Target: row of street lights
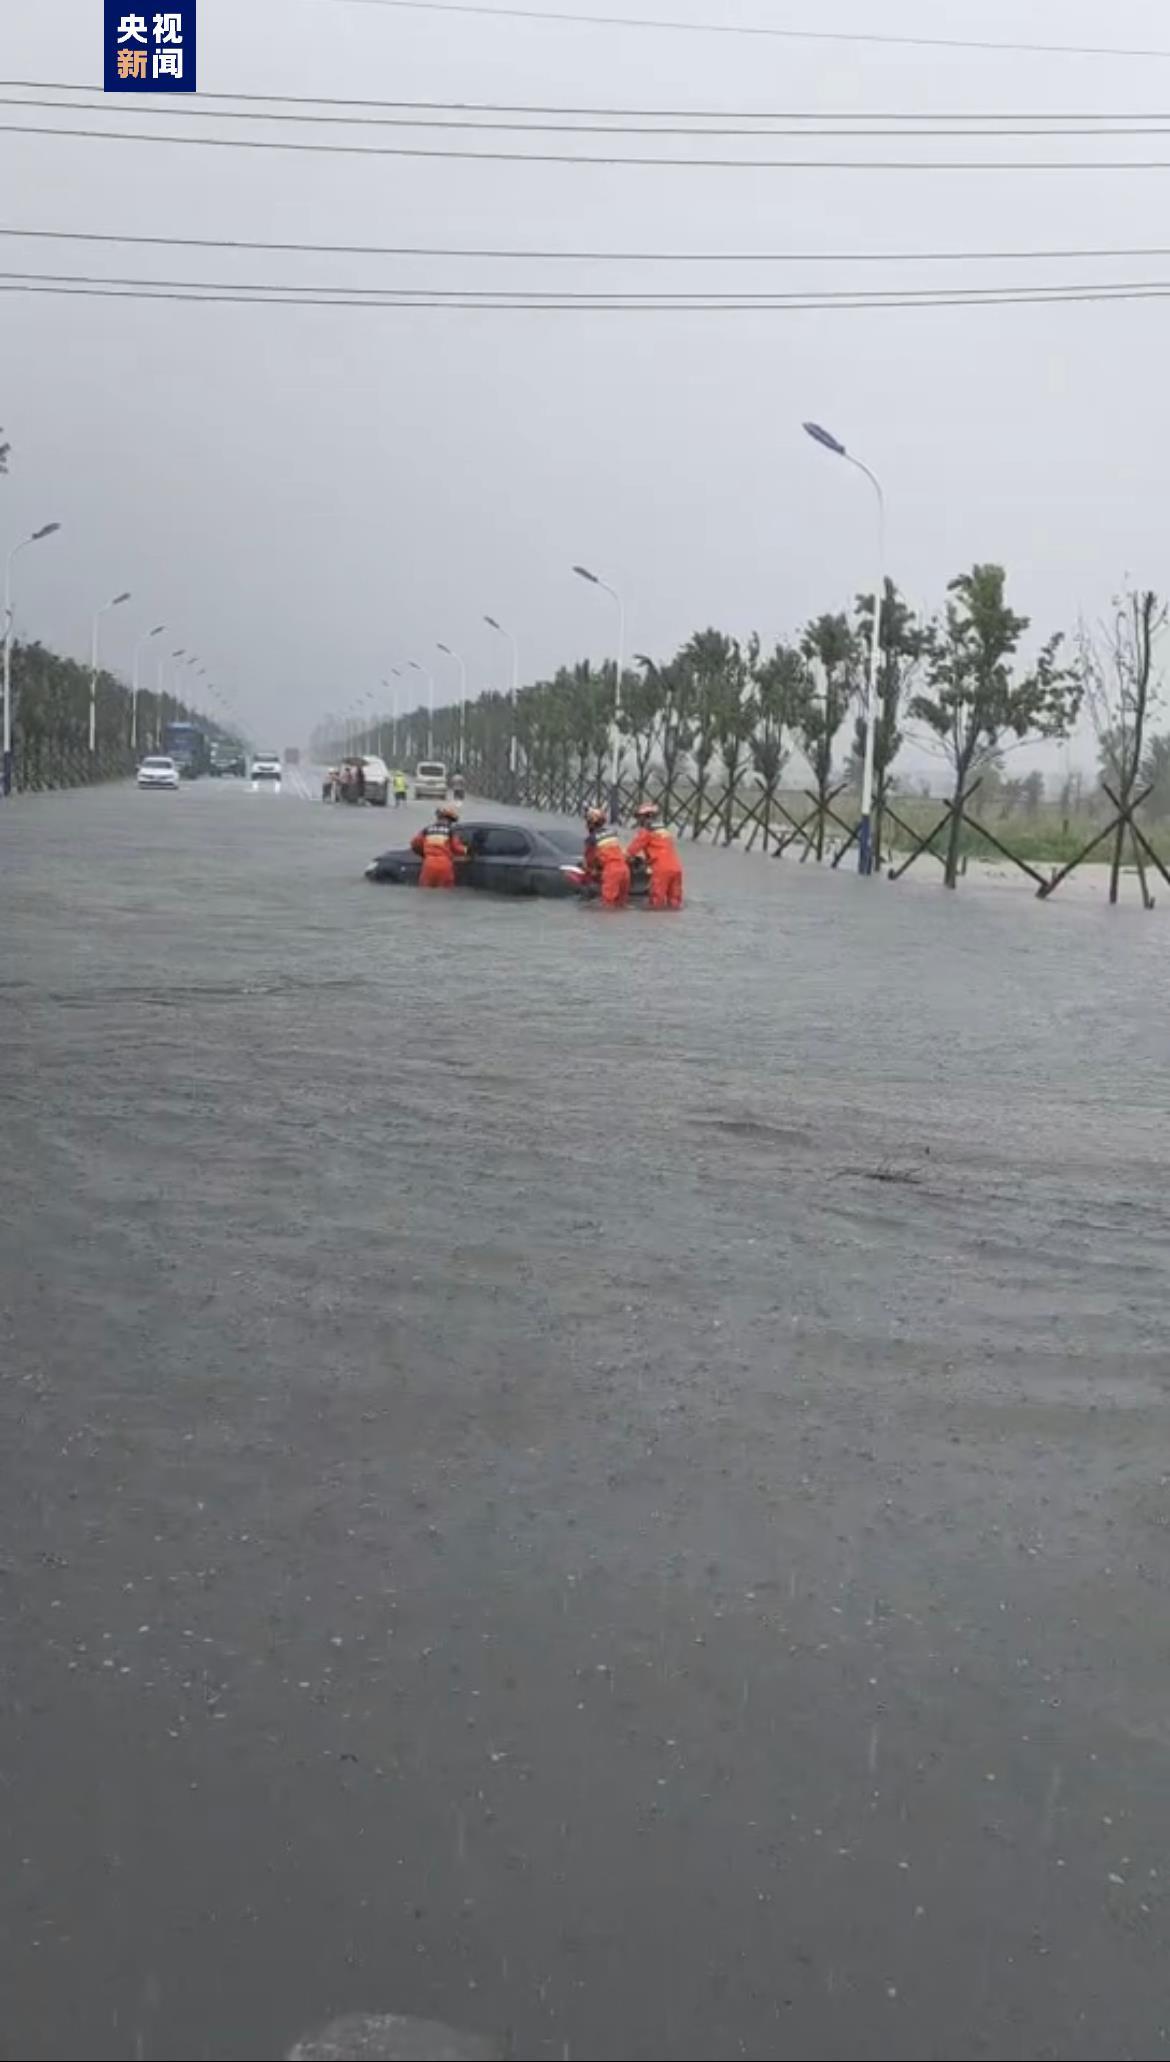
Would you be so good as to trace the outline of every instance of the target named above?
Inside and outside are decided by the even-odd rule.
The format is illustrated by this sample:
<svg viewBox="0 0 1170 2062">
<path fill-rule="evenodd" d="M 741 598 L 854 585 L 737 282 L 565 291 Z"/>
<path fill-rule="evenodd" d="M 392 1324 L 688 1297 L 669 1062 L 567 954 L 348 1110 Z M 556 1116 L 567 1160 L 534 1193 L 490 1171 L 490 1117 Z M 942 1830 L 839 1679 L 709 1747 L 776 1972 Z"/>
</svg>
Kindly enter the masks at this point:
<svg viewBox="0 0 1170 2062">
<path fill-rule="evenodd" d="M 618 721 L 621 710 L 621 684 L 624 661 L 625 609 L 621 594 L 604 579 L 583 566 L 575 566 L 571 569 L 578 577 L 602 589 L 613 598 L 618 610 L 618 637 L 612 755 L 612 802 L 616 802 L 616 788 L 618 773 Z M 511 701 L 514 709 L 520 683 L 519 643 L 515 633 L 492 615 L 485 613 L 482 620 L 491 629 L 509 642 L 511 649 Z M 459 695 L 463 726 L 463 751 L 465 755 L 468 694 L 468 669 L 464 655 L 444 641 L 437 641 L 436 649 L 459 667 Z M 406 663 L 407 668 L 420 674 L 426 683 L 428 720 L 427 755 L 433 757 L 433 723 L 435 699 L 435 682 L 433 670 L 412 657 Z M 399 694 L 388 679 L 380 683 L 391 698 L 393 733 L 393 758 L 397 761 L 398 749 Z M 513 726 L 509 747 L 511 774 L 516 772 L 517 740 Z M 391 667 L 391 675 L 396 680 L 401 679 L 404 667 Z"/>
<path fill-rule="evenodd" d="M 23 550 L 58 533 L 62 525 L 51 521 L 11 547 L 5 561 L 3 633 L 3 721 L 0 790 L 5 798 L 11 795 L 13 782 L 12 715 L 11 680 L 14 612 L 12 594 L 12 570 L 15 559 Z M 133 599 L 128 589 L 112 597 L 94 612 L 91 629 L 88 723 L 88 749 L 92 755 L 97 750 L 97 690 L 100 631 L 103 616 Z M 151 641 L 164 633 L 166 626 L 161 623 L 142 633 L 134 645 L 131 708 L 131 749 L 137 752 L 139 741 L 138 713 L 142 654 Z M 197 655 L 179 647 L 167 657 L 159 657 L 157 673 L 157 693 L 160 709 L 165 695 L 165 667 L 182 661 L 197 669 L 196 677 L 204 680 L 208 692 L 220 699 Z"/>
</svg>

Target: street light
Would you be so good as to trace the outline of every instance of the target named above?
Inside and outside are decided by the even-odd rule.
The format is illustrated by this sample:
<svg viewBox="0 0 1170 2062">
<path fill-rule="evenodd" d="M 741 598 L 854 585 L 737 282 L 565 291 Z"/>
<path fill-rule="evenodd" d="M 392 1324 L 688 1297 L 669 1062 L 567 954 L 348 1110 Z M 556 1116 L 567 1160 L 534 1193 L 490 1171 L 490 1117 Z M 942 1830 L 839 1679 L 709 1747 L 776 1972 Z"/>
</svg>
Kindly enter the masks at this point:
<svg viewBox="0 0 1170 2062">
<path fill-rule="evenodd" d="M 170 655 L 169 660 L 164 655 L 160 655 L 157 673 L 157 696 L 155 749 L 158 750 L 162 747 L 165 731 L 164 717 L 165 713 L 165 669 L 168 663 L 172 664 L 185 656 L 185 648 L 179 648 Z"/>
<path fill-rule="evenodd" d="M 398 764 L 398 750 L 399 694 L 397 688 L 391 688 L 389 682 L 383 678 L 381 685 L 390 697 L 392 721 L 392 754 L 395 770 Z M 401 677 L 401 668 L 392 668 L 391 672 L 396 679 Z"/>
<path fill-rule="evenodd" d="M 433 757 L 434 678 L 432 672 L 412 658 L 408 663 L 412 669 L 422 673 L 428 684 L 428 710 L 427 755 L 428 759 Z"/>
<path fill-rule="evenodd" d="M 98 648 L 100 620 L 105 613 L 131 600 L 130 592 L 126 591 L 113 598 L 95 612 L 92 625 L 89 709 L 89 732 L 88 747 L 91 755 L 96 752 L 96 696 L 98 665 Z"/>
<path fill-rule="evenodd" d="M 618 608 L 618 640 L 615 682 L 615 696 L 613 721 L 610 808 L 610 821 L 617 822 L 619 812 L 619 792 L 621 689 L 624 661 L 625 629 L 625 608 L 621 595 L 613 586 L 584 566 L 574 565 L 573 572 L 587 582 L 602 589 L 612 597 Z"/>
<path fill-rule="evenodd" d="M 6 798 L 12 793 L 11 657 L 13 610 L 11 592 L 11 576 L 14 559 L 22 550 L 56 533 L 62 527 L 58 522 L 52 522 L 42 527 L 10 549 L 6 558 L 4 597 L 3 702 L 3 741 L 2 790 Z"/>
<path fill-rule="evenodd" d="M 462 768 L 466 755 L 466 714 L 467 692 L 467 670 L 465 662 L 460 654 L 443 642 L 437 642 L 437 649 L 454 660 L 460 669 L 460 714 L 459 743 L 460 763 Z"/>
<path fill-rule="evenodd" d="M 879 556 L 878 582 L 875 592 L 866 700 L 861 815 L 858 833 L 859 873 L 870 876 L 873 870 L 873 829 L 872 822 L 877 706 L 877 688 L 882 620 L 885 592 L 885 502 L 882 487 L 876 475 L 823 426 L 806 421 L 803 426 L 810 438 L 863 473 L 874 489 L 878 506 Z"/>
<path fill-rule="evenodd" d="M 500 624 L 494 616 L 488 614 L 483 617 L 486 624 L 500 634 L 508 638 L 512 648 L 512 680 L 511 695 L 513 718 L 509 743 L 509 773 L 514 777 L 516 772 L 517 746 L 515 727 L 515 714 L 519 683 L 519 661 L 518 642 L 514 633 Z"/>
<path fill-rule="evenodd" d="M 141 655 L 146 645 L 154 638 L 162 634 L 166 626 L 160 624 L 142 635 L 135 644 L 133 659 L 131 749 L 136 753 L 138 742 L 138 706 L 140 686 L 140 667 Z"/>
</svg>

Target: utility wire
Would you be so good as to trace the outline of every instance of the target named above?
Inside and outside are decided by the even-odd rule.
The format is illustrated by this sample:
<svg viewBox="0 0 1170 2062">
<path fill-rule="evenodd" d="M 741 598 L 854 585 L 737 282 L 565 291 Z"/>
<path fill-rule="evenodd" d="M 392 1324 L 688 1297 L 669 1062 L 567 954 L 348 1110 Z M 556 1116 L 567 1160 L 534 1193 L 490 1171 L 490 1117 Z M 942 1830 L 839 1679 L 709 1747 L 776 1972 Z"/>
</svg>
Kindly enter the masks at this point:
<svg viewBox="0 0 1170 2062">
<path fill-rule="evenodd" d="M 752 171 L 778 169 L 812 171 L 873 172 L 1129 172 L 1170 170 L 1170 160 L 1139 159 L 1041 160 L 940 160 L 684 157 L 535 152 L 473 151 L 405 145 L 372 145 L 196 135 L 156 136 L 123 131 L 6 122 L 0 123 L 0 132 L 145 145 L 180 145 L 185 147 L 426 160 L 449 160 L 519 164 L 559 164 L 580 167 L 633 167 L 657 169 Z"/>
<path fill-rule="evenodd" d="M 1170 59 L 1170 48 L 1095 46 L 852 31 L 828 31 L 745 24 L 645 18 L 581 12 L 559 12 L 535 7 L 481 5 L 472 0 L 328 0 L 328 4 L 351 4 L 393 8 L 436 17 L 456 15 L 505 20 L 522 20 L 556 24 L 602 26 L 622 29 L 839 44 L 861 43 L 884 46 L 1117 58 Z"/>
<path fill-rule="evenodd" d="M 632 250 L 616 251 L 496 248 L 445 246 L 384 246 L 151 235 L 0 226 L 0 238 L 210 250 L 234 250 L 321 255 L 583 263 L 713 263 L 770 264 L 881 263 L 886 264 L 1019 262 L 1144 259 L 1170 257 L 1170 247 L 1105 247 L 962 251 L 789 251 L 785 252 Z"/>
<path fill-rule="evenodd" d="M 823 288 L 796 290 L 626 290 L 440 287 L 427 284 L 416 286 L 249 282 L 3 271 L 0 276 L 12 283 L 87 285 L 216 293 L 242 292 L 260 297 L 337 297 L 340 302 L 385 300 L 389 305 L 452 301 L 502 303 L 544 301 L 600 307 L 635 300 L 639 306 L 701 302 L 705 305 L 778 305 L 815 299 L 829 303 L 860 298 L 882 300 L 892 295 L 908 300 L 930 301 L 941 295 L 1014 300 L 1022 293 L 1061 299 L 1084 292 L 1107 292 L 1116 296 L 1170 291 L 1170 280 L 1003 285 L 872 288 Z"/>
<path fill-rule="evenodd" d="M 919 138 L 994 139 L 1033 137 L 1163 136 L 1170 134 L 1170 116 L 1100 119 L 1093 125 L 1053 116 L 1042 126 L 1005 126 L 1000 118 L 988 118 L 992 126 L 969 126 L 982 118 L 972 116 L 966 126 L 920 126 L 931 118 L 919 117 L 919 125 L 907 131 L 889 124 L 901 122 L 902 117 L 834 117 L 835 126 L 824 126 L 824 118 L 813 115 L 764 117 L 773 127 L 749 127 L 738 121 L 715 127 L 714 116 L 677 125 L 662 118 L 649 123 L 632 122 L 624 117 L 598 122 L 558 119 L 467 119 L 457 111 L 441 118 L 428 114 L 327 114 L 180 105 L 128 106 L 103 100 L 86 102 L 0 93 L 0 106 L 47 109 L 67 113 L 161 119 L 182 118 L 205 121 L 406 129 L 492 134 L 502 132 L 539 135 L 664 136 L 820 139 L 895 138 L 917 142 Z M 777 129 L 778 122 L 798 123 L 802 126 Z"/>
<path fill-rule="evenodd" d="M 547 312 L 598 313 L 707 313 L 835 311 L 891 308 L 992 307 L 1170 299 L 1170 281 L 1137 286 L 1023 290 L 940 289 L 919 295 L 896 292 L 830 299 L 823 295 L 753 300 L 627 301 L 569 301 L 561 299 L 494 300 L 446 299 L 420 293 L 416 298 L 384 292 L 368 297 L 336 295 L 332 297 L 262 290 L 209 291 L 154 285 L 127 286 L 105 283 L 58 283 L 49 279 L 0 273 L 0 292 L 167 302 L 385 310 L 440 310 L 488 313 Z"/>
<path fill-rule="evenodd" d="M 1005 110 L 962 111 L 850 110 L 649 108 L 531 103 L 403 100 L 227 91 L 218 93 L 199 88 L 199 103 L 220 99 L 264 105 L 388 109 L 394 111 L 612 117 L 618 119 L 672 117 L 699 120 L 822 120 L 828 122 L 863 119 L 916 123 L 934 119 L 957 122 L 1073 121 L 1086 123 L 1170 120 L 1169 111 L 1085 111 Z M 72 82 L 56 80 L 0 80 L 3 92 L 101 93 L 100 82 Z M 145 113 L 140 100 L 149 97 L 163 102 L 163 111 L 173 112 L 174 95 L 134 95 L 134 110 Z"/>
</svg>

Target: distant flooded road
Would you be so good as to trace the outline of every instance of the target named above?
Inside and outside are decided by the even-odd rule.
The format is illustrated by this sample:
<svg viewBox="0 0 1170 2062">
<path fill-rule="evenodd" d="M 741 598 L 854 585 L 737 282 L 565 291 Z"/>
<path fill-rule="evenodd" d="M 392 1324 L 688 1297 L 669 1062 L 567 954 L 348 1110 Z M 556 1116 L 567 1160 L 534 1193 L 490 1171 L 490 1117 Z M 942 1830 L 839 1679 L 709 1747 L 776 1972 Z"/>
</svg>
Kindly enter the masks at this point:
<svg viewBox="0 0 1170 2062">
<path fill-rule="evenodd" d="M 1170 915 L 881 882 L 736 853 L 686 852 L 688 907 L 678 919 L 367 886 L 362 866 L 422 819 L 205 782 L 176 796 L 117 790 L 22 800 L 0 813 L 0 1818 L 3 2057 L 267 2058 L 345 2012 L 414 2014 L 488 2036 L 518 2057 L 1149 2057 L 1167 2049 L 1170 1851 L 1165 1603 L 1169 1576 Z"/>
</svg>

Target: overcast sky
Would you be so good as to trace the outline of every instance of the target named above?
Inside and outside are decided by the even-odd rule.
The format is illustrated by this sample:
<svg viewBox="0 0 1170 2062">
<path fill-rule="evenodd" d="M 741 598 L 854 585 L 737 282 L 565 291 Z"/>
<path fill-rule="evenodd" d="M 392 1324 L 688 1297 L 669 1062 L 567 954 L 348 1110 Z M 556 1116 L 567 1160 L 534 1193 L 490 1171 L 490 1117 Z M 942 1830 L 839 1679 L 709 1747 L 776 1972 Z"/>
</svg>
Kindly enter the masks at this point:
<svg viewBox="0 0 1170 2062">
<path fill-rule="evenodd" d="M 53 518 L 63 534 L 20 559 L 17 631 L 82 657 L 93 607 L 125 586 L 135 601 L 107 623 L 106 654 L 124 671 L 133 635 L 162 618 L 235 696 L 255 736 L 279 747 L 413 657 L 443 670 L 437 639 L 465 653 L 473 686 L 508 684 L 505 649 L 480 620 L 487 610 L 518 630 L 524 679 L 613 648 L 613 611 L 569 571 L 579 559 L 611 578 L 628 599 L 630 649 L 664 655 L 704 624 L 772 638 L 873 583 L 874 519 L 865 482 L 802 437 L 802 418 L 826 421 L 883 476 L 890 509 L 890 569 L 911 598 L 936 606 L 948 577 L 979 557 L 1007 564 L 1013 601 L 1045 632 L 1099 612 L 1123 579 L 1170 585 L 1166 398 L 1170 303 L 862 312 L 512 313 L 179 305 L 0 296 L 0 420 L 14 445 L 10 479 L 0 487 L 0 545 Z M 1170 171 L 962 174 L 640 169 L 332 157 L 0 135 L 1 226 L 358 244 L 605 250 L 946 250 L 1170 245 Z M 1170 62 L 806 43 L 399 10 L 361 0 L 199 0 L 201 90 L 723 110 L 1147 112 L 1170 100 Z M 14 269 L 167 279 L 662 290 L 1170 279 L 1170 257 L 970 267 L 494 266 L 474 261 L 180 251 L 0 240 L 1 265 Z M 879 12 L 883 32 L 1167 46 L 1170 8 L 1156 0 L 893 0 Z M 91 85 L 101 79 L 100 0 L 0 0 L 5 76 Z M 838 30 L 879 27 L 872 0 L 576 0 L 581 10 Z M 1084 157 L 1095 147 L 1077 139 L 981 145 L 988 154 Z M 1170 156 L 1170 137 L 1095 145 L 1101 156 Z M 852 145 L 858 155 L 913 154 L 900 146 Z M 216 132 L 176 116 L 153 127 Z M 921 156 L 972 155 L 942 141 Z"/>
</svg>

